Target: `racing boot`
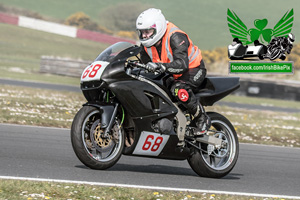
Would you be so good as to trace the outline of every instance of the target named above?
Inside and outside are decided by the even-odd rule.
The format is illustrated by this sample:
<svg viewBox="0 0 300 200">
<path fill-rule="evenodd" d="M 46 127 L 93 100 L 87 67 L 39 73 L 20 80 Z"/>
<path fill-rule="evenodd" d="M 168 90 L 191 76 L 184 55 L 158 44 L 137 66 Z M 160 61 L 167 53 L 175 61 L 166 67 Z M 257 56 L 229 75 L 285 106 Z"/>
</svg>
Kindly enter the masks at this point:
<svg viewBox="0 0 300 200">
<path fill-rule="evenodd" d="M 196 125 L 197 129 L 194 131 L 194 135 L 202 135 L 206 134 L 211 126 L 211 122 L 210 118 L 206 113 L 204 109 L 200 103 L 197 106 L 197 111 L 194 116 L 194 121 Z"/>
<path fill-rule="evenodd" d="M 202 113 L 202 114 L 194 119 L 195 121 L 196 126 L 197 128 L 194 133 L 196 135 L 203 135 L 207 133 L 211 126 L 211 121 L 209 117 L 206 113 Z"/>
</svg>

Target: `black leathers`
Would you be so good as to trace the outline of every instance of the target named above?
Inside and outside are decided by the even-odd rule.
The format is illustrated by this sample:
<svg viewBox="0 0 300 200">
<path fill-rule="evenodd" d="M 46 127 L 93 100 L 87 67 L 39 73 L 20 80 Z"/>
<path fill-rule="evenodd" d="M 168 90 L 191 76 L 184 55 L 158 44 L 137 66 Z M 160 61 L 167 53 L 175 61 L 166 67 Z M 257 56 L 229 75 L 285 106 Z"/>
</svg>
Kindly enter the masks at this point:
<svg viewBox="0 0 300 200">
<path fill-rule="evenodd" d="M 198 67 L 189 69 L 188 51 L 189 43 L 187 36 L 183 33 L 176 32 L 171 36 L 170 41 L 170 46 L 172 50 L 173 56 L 173 61 L 169 63 L 162 63 L 166 68 L 166 72 L 170 74 L 182 74 L 182 76 L 175 80 L 171 88 L 171 93 L 175 94 L 173 90 L 178 90 L 183 88 L 188 91 L 189 95 L 189 100 L 186 102 L 182 102 L 187 108 L 191 114 L 195 114 L 197 109 L 197 101 L 192 91 L 194 89 L 200 86 L 206 75 L 206 71 L 205 66 L 203 60 L 201 62 Z M 150 58 L 146 52 L 143 47 L 141 54 L 141 59 L 143 63 L 152 62 Z M 159 55 L 161 58 L 161 50 L 162 46 L 161 42 L 156 48 Z"/>
</svg>

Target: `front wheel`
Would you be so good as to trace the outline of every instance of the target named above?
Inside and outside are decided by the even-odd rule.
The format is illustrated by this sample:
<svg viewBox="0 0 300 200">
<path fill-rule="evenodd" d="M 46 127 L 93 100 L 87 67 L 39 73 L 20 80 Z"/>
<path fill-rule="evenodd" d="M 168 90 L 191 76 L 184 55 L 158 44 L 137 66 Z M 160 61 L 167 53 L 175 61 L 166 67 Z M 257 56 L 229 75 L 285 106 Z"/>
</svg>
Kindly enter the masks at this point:
<svg viewBox="0 0 300 200">
<path fill-rule="evenodd" d="M 282 51 L 278 49 L 272 49 L 270 54 L 269 57 L 271 61 L 275 60 L 276 59 L 281 55 Z"/>
<path fill-rule="evenodd" d="M 101 127 L 101 114 L 100 110 L 94 107 L 90 106 L 83 106 L 76 115 L 73 121 L 71 129 L 71 140 L 74 151 L 78 158 L 82 163 L 90 168 L 95 169 L 103 170 L 113 166 L 117 162 L 121 156 L 122 151 L 124 146 L 124 133 L 120 127 L 118 120 L 115 120 L 114 124 L 108 136 L 104 138 L 104 131 L 105 129 Z"/>
<path fill-rule="evenodd" d="M 192 169 L 200 176 L 205 177 L 216 178 L 220 178 L 225 176 L 232 170 L 236 163 L 238 158 L 239 152 L 239 144 L 236 132 L 230 121 L 223 116 L 217 113 L 210 112 L 206 114 L 208 114 L 211 120 L 212 125 L 209 134 L 215 137 L 222 139 L 222 143 L 221 147 L 216 148 L 211 145 L 196 142 L 200 149 L 193 147 L 191 147 L 192 151 L 192 155 L 187 159 Z"/>
</svg>

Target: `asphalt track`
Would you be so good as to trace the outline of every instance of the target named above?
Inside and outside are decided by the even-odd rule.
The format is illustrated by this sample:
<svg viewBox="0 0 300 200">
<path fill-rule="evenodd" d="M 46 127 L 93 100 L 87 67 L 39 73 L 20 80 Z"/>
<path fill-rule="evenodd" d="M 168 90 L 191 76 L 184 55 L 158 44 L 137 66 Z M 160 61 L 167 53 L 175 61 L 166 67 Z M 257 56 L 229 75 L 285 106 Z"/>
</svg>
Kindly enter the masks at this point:
<svg viewBox="0 0 300 200">
<path fill-rule="evenodd" d="M 104 171 L 92 170 L 86 167 L 78 160 L 73 151 L 70 140 L 70 130 L 66 129 L 0 124 L 0 177 L 23 177 L 62 180 L 79 181 L 107 184 L 118 184 L 155 187 L 165 187 L 178 189 L 183 188 L 198 190 L 223 191 L 237 193 L 266 194 L 288 198 L 300 198 L 300 148 L 288 148 L 269 146 L 242 144 L 240 146 L 240 153 L 238 161 L 235 167 L 231 173 L 222 179 L 215 179 L 203 178 L 196 175 L 189 166 L 187 161 L 177 161 L 125 156 L 123 156 L 116 165 L 109 169 Z"/>
</svg>

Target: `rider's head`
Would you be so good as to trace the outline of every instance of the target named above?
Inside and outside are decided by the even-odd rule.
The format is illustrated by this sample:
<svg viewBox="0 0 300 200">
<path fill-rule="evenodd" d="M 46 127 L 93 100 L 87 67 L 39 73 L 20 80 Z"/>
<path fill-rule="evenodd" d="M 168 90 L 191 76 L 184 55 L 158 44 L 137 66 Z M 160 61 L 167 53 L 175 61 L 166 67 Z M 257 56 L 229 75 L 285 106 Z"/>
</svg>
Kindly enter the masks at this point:
<svg viewBox="0 0 300 200">
<path fill-rule="evenodd" d="M 146 47 L 150 47 L 154 45 L 162 38 L 166 31 L 167 27 L 167 22 L 164 16 L 161 11 L 161 10 L 153 8 L 150 8 L 139 15 L 136 21 L 136 28 L 138 32 L 139 36 L 139 39 L 142 45 Z"/>
<path fill-rule="evenodd" d="M 294 34 L 290 33 L 289 32 L 288 38 L 288 42 L 292 44 L 293 44 L 294 40 L 295 42 L 295 38 Z"/>
</svg>

